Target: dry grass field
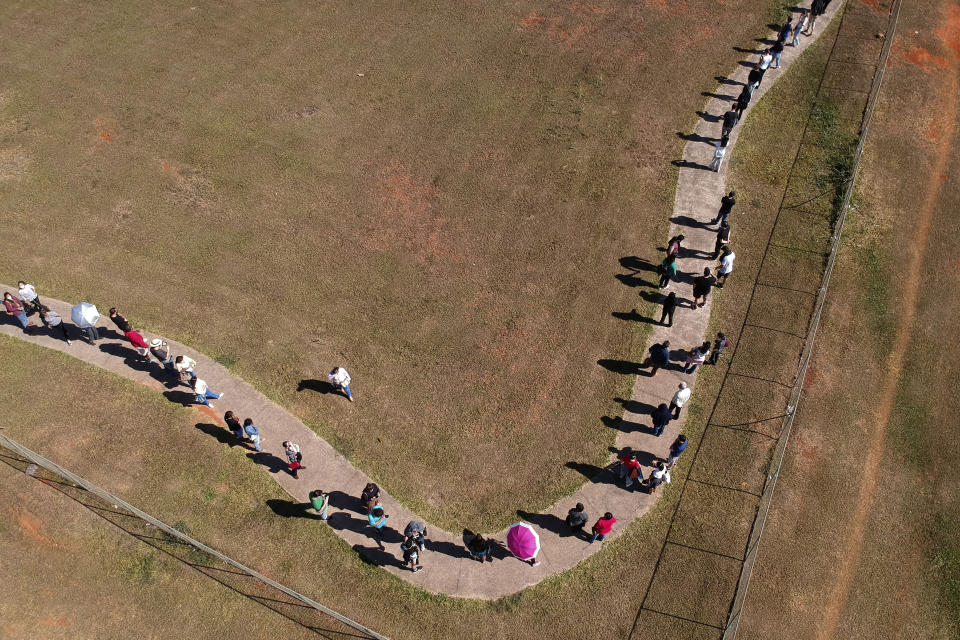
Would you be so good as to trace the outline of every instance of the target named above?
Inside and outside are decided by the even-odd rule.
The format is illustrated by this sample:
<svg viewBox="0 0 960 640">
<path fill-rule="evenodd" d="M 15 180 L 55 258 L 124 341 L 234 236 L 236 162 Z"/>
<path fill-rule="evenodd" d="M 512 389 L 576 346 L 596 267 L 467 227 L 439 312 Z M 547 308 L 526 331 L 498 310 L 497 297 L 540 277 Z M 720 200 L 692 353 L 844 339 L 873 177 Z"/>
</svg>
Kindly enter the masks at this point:
<svg viewBox="0 0 960 640">
<path fill-rule="evenodd" d="M 533 510 L 576 488 L 583 478 L 564 464 L 571 456 L 599 463 L 615 435 L 600 422 L 626 389 L 626 380 L 595 365 L 599 358 L 630 359 L 643 351 L 643 331 L 610 316 L 610 311 L 637 306 L 634 292 L 614 278 L 621 256 L 653 257 L 666 232 L 676 175 L 674 159 L 703 96 L 741 55 L 731 47 L 749 44 L 779 13 L 783 0 L 567 3 L 412 3 L 385 5 L 281 2 L 191 3 L 7 3 L 0 8 L 0 193 L 6 250 L 0 258 L 0 280 L 29 279 L 50 296 L 120 307 L 138 324 L 208 352 L 289 408 L 412 508 L 442 525 L 501 526 L 517 507 Z M 314 390 L 335 363 L 353 372 L 356 404 Z"/>
</svg>

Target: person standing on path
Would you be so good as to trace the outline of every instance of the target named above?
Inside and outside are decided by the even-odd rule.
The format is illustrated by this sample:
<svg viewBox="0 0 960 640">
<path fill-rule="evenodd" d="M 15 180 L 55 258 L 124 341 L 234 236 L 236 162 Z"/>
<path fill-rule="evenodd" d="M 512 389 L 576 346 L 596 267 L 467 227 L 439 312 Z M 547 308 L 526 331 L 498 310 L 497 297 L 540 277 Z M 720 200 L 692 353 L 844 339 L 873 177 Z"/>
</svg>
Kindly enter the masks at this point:
<svg viewBox="0 0 960 640">
<path fill-rule="evenodd" d="M 724 248 L 720 262 L 718 266 L 718 273 L 716 287 L 722 289 L 733 268 L 734 260 L 736 256 L 729 246 Z"/>
<path fill-rule="evenodd" d="M 773 65 L 770 67 L 776 69 L 781 69 L 781 60 L 784 49 L 784 43 L 781 39 L 771 47 L 771 52 L 773 56 Z"/>
<path fill-rule="evenodd" d="M 467 544 L 467 548 L 468 552 L 472 558 L 477 560 L 482 563 L 486 560 L 492 562 L 492 557 L 490 554 L 490 543 L 479 534 L 475 534 L 469 541 Z"/>
<path fill-rule="evenodd" d="M 427 535 L 426 526 L 424 522 L 415 520 L 409 522 L 404 529 L 404 535 L 405 539 L 418 546 L 421 551 L 425 551 L 425 542 Z"/>
<path fill-rule="evenodd" d="M 185 355 L 178 355 L 174 361 L 174 369 L 178 375 L 182 383 L 192 386 L 197 377 L 195 372 L 195 368 L 197 364 L 195 360 Z"/>
<path fill-rule="evenodd" d="M 797 47 L 799 44 L 799 39 L 801 34 L 805 29 L 809 20 L 809 14 L 805 11 L 801 10 L 801 15 L 794 29 L 792 42 L 792 46 Z"/>
<path fill-rule="evenodd" d="M 684 370 L 683 368 L 684 373 L 693 374 L 697 368 L 705 362 L 710 352 L 710 343 L 707 341 L 698 347 L 694 347 L 689 353 Z"/>
<path fill-rule="evenodd" d="M 415 544 L 408 544 L 406 540 L 400 546 L 404 565 L 409 567 L 414 574 L 422 570 L 423 568 L 419 561 L 421 549 Z"/>
<path fill-rule="evenodd" d="M 812 36 L 817 18 L 825 12 L 827 6 L 827 2 L 823 0 L 813 0 L 809 14 L 810 18 L 807 28 L 806 36 Z"/>
<path fill-rule="evenodd" d="M 153 338 L 150 343 L 150 353 L 159 363 L 166 374 L 176 377 L 177 373 L 174 367 L 174 363 L 172 354 L 167 343 L 159 338 Z"/>
<path fill-rule="evenodd" d="M 670 448 L 667 464 L 668 469 L 672 468 L 676 463 L 680 455 L 686 450 L 688 443 L 686 436 L 681 434 L 679 435 Z"/>
<path fill-rule="evenodd" d="M 765 74 L 766 71 L 770 66 L 773 60 L 773 54 L 769 48 L 764 50 L 757 64 L 757 68 L 761 71 L 761 74 Z"/>
<path fill-rule="evenodd" d="M 723 223 L 728 221 L 729 217 L 736 202 L 736 191 L 730 191 L 728 195 L 721 197 L 721 205 L 715 218 L 711 222 L 711 224 Z"/>
<path fill-rule="evenodd" d="M 361 494 L 360 499 L 364 509 L 364 513 L 369 513 L 373 508 L 379 504 L 380 488 L 374 483 L 370 482 L 365 487 Z"/>
<path fill-rule="evenodd" d="M 624 487 L 629 488 L 635 480 L 639 482 L 643 480 L 639 462 L 635 453 L 629 453 L 621 457 L 620 477 L 625 482 Z"/>
<path fill-rule="evenodd" d="M 668 254 L 664 259 L 658 269 L 660 276 L 658 287 L 660 289 L 669 288 L 669 285 L 671 278 L 676 278 L 677 274 L 677 258 L 675 254 Z"/>
<path fill-rule="evenodd" d="M 667 256 L 672 256 L 679 258 L 682 244 L 686 237 L 682 234 L 678 234 L 670 239 L 667 244 L 667 248 L 666 250 Z"/>
<path fill-rule="evenodd" d="M 41 315 L 43 306 L 38 297 L 38 296 L 35 286 L 19 280 L 18 285 L 18 291 L 19 297 L 27 310 L 31 309 Z"/>
<path fill-rule="evenodd" d="M 299 479 L 298 473 L 300 469 L 306 469 L 306 467 L 302 465 L 302 456 L 299 444 L 289 441 L 284 441 L 282 444 L 286 456 L 288 460 L 288 468 L 291 474 L 294 479 Z"/>
<path fill-rule="evenodd" d="M 245 418 L 243 425 L 244 432 L 247 436 L 257 452 L 262 452 L 262 445 L 263 439 L 260 434 L 258 429 L 251 418 Z"/>
<path fill-rule="evenodd" d="M 752 90 L 746 85 L 736 99 L 733 108 L 737 110 L 740 113 L 741 117 L 749 105 L 752 98 Z"/>
<path fill-rule="evenodd" d="M 657 343 L 650 347 L 649 351 L 650 357 L 650 366 L 652 367 L 650 377 L 654 376 L 660 368 L 665 368 L 669 366 L 670 360 L 669 340 L 662 343 Z"/>
<path fill-rule="evenodd" d="M 682 408 L 689 399 L 691 395 L 692 391 L 685 382 L 679 382 L 678 389 L 673 396 L 669 407 L 673 414 L 673 419 L 678 419 Z"/>
<path fill-rule="evenodd" d="M 373 529 L 373 537 L 381 550 L 385 549 L 382 540 L 382 531 L 385 525 L 386 520 L 389 516 L 384 511 L 383 507 L 379 505 L 373 507 L 368 515 L 368 523 Z"/>
<path fill-rule="evenodd" d="M 656 466 L 646 481 L 647 490 L 649 494 L 653 494 L 660 485 L 665 481 L 669 482 L 669 473 L 664 462 L 658 462 Z"/>
<path fill-rule="evenodd" d="M 703 275 L 695 278 L 693 285 L 693 304 L 695 309 L 704 306 L 711 289 L 717 280 L 712 276 L 710 268 L 708 266 L 704 271 Z M 702 302 L 699 301 L 702 297 Z"/>
<path fill-rule="evenodd" d="M 659 437 L 663 432 L 665 428 L 673 417 L 672 413 L 669 407 L 666 403 L 661 403 L 652 413 L 653 436 Z"/>
<path fill-rule="evenodd" d="M 739 112 L 731 106 L 731 107 L 724 115 L 722 121 L 721 137 L 729 137 L 735 127 L 738 123 L 740 118 Z"/>
<path fill-rule="evenodd" d="M 748 75 L 747 87 L 751 93 L 751 97 L 762 81 L 763 73 L 755 64 L 754 66 L 750 71 Z"/>
<path fill-rule="evenodd" d="M 108 313 L 109 317 L 114 323 L 121 333 L 125 333 L 126 327 L 130 324 L 123 315 L 121 315 L 116 307 L 110 308 Z"/>
<path fill-rule="evenodd" d="M 232 411 L 227 411 L 224 415 L 224 421 L 228 428 L 241 443 L 245 443 L 246 439 L 242 423 L 239 420 Z"/>
<path fill-rule="evenodd" d="M 40 312 L 43 322 L 50 330 L 52 334 L 57 327 L 68 345 L 73 345 L 61 316 L 56 312 L 42 305 L 40 307 Z"/>
<path fill-rule="evenodd" d="M 788 15 L 788 18 L 784 25 L 780 29 L 777 40 L 780 43 L 785 43 L 787 39 L 793 31 L 793 17 Z"/>
<path fill-rule="evenodd" d="M 350 387 L 351 377 L 344 367 L 336 366 L 328 375 L 328 379 L 335 389 L 341 392 L 347 397 L 350 402 L 353 402 L 353 397 Z"/>
<path fill-rule="evenodd" d="M 715 172 L 719 172 L 729 144 L 729 137 L 725 136 L 720 139 L 715 148 L 713 159 L 709 165 L 709 169 Z"/>
<path fill-rule="evenodd" d="M 24 333 L 31 334 L 34 327 L 28 320 L 22 301 L 15 297 L 10 292 L 5 292 L 3 303 L 7 314 L 17 319 L 22 328 Z"/>
<path fill-rule="evenodd" d="M 145 359 L 149 360 L 149 346 L 141 334 L 128 324 L 124 333 L 124 335 L 140 356 Z"/>
<path fill-rule="evenodd" d="M 193 388 L 195 395 L 195 403 L 206 405 L 212 409 L 215 407 L 208 401 L 211 399 L 220 399 L 224 394 L 218 394 L 209 389 L 209 388 L 205 381 L 199 378 L 195 378 L 193 384 Z"/>
<path fill-rule="evenodd" d="M 677 305 L 677 296 L 675 292 L 671 292 L 664 300 L 662 304 L 662 312 L 660 320 L 660 325 L 672 326 L 674 315 Z M 665 320 L 669 320 L 669 322 L 665 322 Z"/>
<path fill-rule="evenodd" d="M 588 521 L 589 517 L 582 503 L 577 503 L 574 507 L 569 510 L 565 520 L 567 524 L 570 528 L 574 535 L 578 536 L 582 535 L 585 525 Z"/>
<path fill-rule="evenodd" d="M 310 492 L 309 497 L 311 507 L 319 516 L 322 521 L 328 521 L 328 512 L 330 494 L 319 489 L 317 489 Z"/>
<path fill-rule="evenodd" d="M 590 541 L 591 544 L 597 540 L 602 541 L 611 533 L 613 525 L 616 521 L 611 512 L 606 512 L 602 518 L 601 518 L 593 525 L 592 530 L 593 535 Z"/>
<path fill-rule="evenodd" d="M 709 362 L 712 366 L 717 364 L 720 356 L 727 348 L 729 346 L 729 342 L 724 333 L 718 332 L 714 342 L 713 349 Z"/>
<path fill-rule="evenodd" d="M 720 227 L 717 232 L 713 257 L 714 261 L 718 259 L 723 248 L 730 244 L 731 236 L 731 228 L 728 222 L 721 222 Z"/>
</svg>

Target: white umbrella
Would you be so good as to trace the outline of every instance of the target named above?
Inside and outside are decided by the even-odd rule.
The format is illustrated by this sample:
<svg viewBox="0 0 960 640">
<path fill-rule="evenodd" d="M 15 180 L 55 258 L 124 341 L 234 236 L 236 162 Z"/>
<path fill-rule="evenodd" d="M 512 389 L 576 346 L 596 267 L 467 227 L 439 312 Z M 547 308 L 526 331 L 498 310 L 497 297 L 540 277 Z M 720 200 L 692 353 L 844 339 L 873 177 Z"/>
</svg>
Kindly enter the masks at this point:
<svg viewBox="0 0 960 640">
<path fill-rule="evenodd" d="M 76 325 L 81 328 L 85 328 L 95 326 L 100 317 L 100 315 L 95 305 L 86 302 L 82 302 L 71 308 L 71 318 Z"/>
</svg>

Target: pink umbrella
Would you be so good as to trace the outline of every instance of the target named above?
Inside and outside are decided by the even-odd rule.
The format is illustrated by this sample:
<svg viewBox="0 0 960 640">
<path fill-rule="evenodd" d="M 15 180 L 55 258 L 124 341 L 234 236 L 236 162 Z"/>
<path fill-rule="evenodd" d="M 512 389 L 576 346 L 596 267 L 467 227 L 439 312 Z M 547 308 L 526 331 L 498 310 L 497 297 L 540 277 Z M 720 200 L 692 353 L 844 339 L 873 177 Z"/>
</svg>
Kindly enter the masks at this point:
<svg viewBox="0 0 960 640">
<path fill-rule="evenodd" d="M 507 535 L 507 546 L 510 552 L 517 557 L 526 561 L 533 561 L 540 549 L 540 542 L 539 537 L 532 525 L 522 522 L 518 522 L 510 526 Z"/>
</svg>

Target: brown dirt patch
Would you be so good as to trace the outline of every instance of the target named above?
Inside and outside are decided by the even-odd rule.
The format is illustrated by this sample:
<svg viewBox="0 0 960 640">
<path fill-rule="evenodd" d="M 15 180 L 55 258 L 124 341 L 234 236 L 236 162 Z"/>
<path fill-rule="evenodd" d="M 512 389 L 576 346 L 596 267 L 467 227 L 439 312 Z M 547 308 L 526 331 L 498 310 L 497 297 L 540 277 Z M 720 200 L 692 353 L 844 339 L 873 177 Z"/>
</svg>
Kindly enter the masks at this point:
<svg viewBox="0 0 960 640">
<path fill-rule="evenodd" d="M 933 32 L 954 52 L 955 56 L 960 57 L 960 6 L 954 5 L 950 9 L 947 14 L 944 26 L 933 30 Z"/>
<path fill-rule="evenodd" d="M 26 509 L 20 508 L 13 511 L 17 522 L 27 538 L 40 545 L 53 548 L 62 549 L 68 549 L 75 548 L 64 544 L 55 540 L 41 531 L 43 524 L 41 519 Z"/>
<path fill-rule="evenodd" d="M 931 54 L 928 50 L 922 47 L 914 47 L 902 54 L 903 59 L 912 64 L 919 66 L 927 71 L 932 71 L 936 66 L 944 67 L 948 64 L 945 58 Z"/>
<path fill-rule="evenodd" d="M 25 175 L 29 162 L 27 155 L 21 147 L 0 150 L 0 183 L 21 178 Z"/>
</svg>

